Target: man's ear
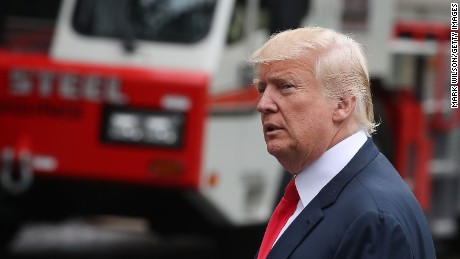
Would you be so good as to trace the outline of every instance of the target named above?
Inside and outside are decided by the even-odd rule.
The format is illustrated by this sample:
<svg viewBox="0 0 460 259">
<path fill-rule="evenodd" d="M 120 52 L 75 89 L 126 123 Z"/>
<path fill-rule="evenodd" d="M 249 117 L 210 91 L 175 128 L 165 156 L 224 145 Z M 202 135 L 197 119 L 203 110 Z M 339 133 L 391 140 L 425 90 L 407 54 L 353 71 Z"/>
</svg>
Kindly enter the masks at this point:
<svg viewBox="0 0 460 259">
<path fill-rule="evenodd" d="M 345 97 L 341 97 L 335 100 L 334 106 L 333 117 L 333 121 L 337 122 L 341 122 L 345 120 L 349 117 L 353 115 L 352 114 L 355 108 L 357 100 L 356 96 L 347 96 Z"/>
</svg>

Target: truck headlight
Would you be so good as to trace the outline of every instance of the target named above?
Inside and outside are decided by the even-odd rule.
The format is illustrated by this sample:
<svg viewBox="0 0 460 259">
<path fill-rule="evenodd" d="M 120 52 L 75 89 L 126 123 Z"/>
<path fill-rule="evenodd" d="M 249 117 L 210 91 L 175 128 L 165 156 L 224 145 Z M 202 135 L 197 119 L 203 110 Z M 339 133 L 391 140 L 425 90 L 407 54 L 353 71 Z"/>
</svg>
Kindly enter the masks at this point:
<svg viewBox="0 0 460 259">
<path fill-rule="evenodd" d="M 183 113 L 174 112 L 158 111 L 142 109 L 124 109 L 111 107 L 105 110 L 104 115 L 103 138 L 103 142 L 135 144 L 157 146 L 174 147 L 179 148 L 182 144 L 182 139 L 183 129 L 185 121 L 185 117 Z"/>
<path fill-rule="evenodd" d="M 143 138 L 143 133 L 141 125 L 141 117 L 135 114 L 123 113 L 113 113 L 109 120 L 108 136 L 113 140 L 128 141 L 134 142 L 139 141 Z"/>
<path fill-rule="evenodd" d="M 170 145 L 176 142 L 179 136 L 178 126 L 182 124 L 181 119 L 177 117 L 159 116 L 147 116 L 144 121 L 145 131 L 145 138 L 147 142 L 152 143 L 157 143 L 155 142 L 164 143 Z"/>
</svg>

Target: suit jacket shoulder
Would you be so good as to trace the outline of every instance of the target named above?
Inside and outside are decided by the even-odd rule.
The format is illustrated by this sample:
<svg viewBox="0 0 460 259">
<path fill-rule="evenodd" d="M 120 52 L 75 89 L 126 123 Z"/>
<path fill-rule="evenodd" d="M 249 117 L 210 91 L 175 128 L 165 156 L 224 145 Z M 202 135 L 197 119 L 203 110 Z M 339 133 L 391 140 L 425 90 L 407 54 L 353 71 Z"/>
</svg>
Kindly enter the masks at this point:
<svg viewBox="0 0 460 259">
<path fill-rule="evenodd" d="M 436 258 L 429 228 L 424 215 L 418 203 L 405 183 L 390 163 L 378 150 L 370 138 L 344 169 L 325 186 L 320 192 L 292 223 L 280 238 L 267 258 L 418 258 Z"/>
</svg>

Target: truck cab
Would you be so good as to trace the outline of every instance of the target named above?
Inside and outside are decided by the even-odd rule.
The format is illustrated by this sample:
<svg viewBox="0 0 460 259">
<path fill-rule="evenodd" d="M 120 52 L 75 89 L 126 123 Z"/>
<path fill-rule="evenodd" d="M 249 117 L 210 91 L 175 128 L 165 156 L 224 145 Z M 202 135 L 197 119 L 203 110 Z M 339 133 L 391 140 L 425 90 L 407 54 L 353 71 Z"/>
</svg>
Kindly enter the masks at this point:
<svg viewBox="0 0 460 259">
<path fill-rule="evenodd" d="M 282 186 L 282 171 L 276 160 L 268 155 L 265 148 L 259 116 L 255 108 L 259 95 L 252 85 L 252 71 L 244 61 L 258 36 L 261 40 L 267 35 L 257 32 L 257 28 L 244 21 L 253 19 L 247 9 L 249 4 L 230 0 L 156 1 L 111 1 L 65 0 L 59 3 L 57 18 L 39 31 L 22 33 L 16 26 L 35 27 L 38 21 L 10 17 L 12 22 L 5 24 L 5 39 L 0 50 L 0 124 L 4 125 L 0 139 L 1 206 L 7 216 L 0 218 L 3 239 L 7 241 L 22 222 L 35 219 L 53 219 L 76 215 L 111 214 L 144 217 L 150 220 L 152 228 L 161 233 L 172 234 L 177 232 L 220 233 L 225 230 L 257 229 L 259 234 L 268 220 Z"/>
</svg>

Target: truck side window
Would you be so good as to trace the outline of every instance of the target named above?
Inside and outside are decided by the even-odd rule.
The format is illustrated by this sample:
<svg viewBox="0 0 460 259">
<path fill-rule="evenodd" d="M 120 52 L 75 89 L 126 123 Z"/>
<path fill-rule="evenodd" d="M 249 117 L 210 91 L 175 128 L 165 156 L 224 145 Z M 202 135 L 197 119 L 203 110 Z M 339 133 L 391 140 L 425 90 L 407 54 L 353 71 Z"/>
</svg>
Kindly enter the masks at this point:
<svg viewBox="0 0 460 259">
<path fill-rule="evenodd" d="M 116 1 L 110 0 L 79 0 L 73 18 L 73 25 L 77 32 L 89 36 L 93 36 L 124 39 L 136 39 L 154 41 L 180 43 L 194 43 L 203 39 L 208 33 L 211 27 L 212 20 L 216 4 L 216 0 L 120 0 Z"/>
<path fill-rule="evenodd" d="M 254 11 L 249 10 L 248 4 L 248 0 L 236 0 L 234 5 L 232 14 L 228 30 L 226 42 L 228 46 L 241 41 L 251 33 L 246 31 L 247 29 L 248 16 Z M 267 5 L 266 5 L 265 1 L 261 1 L 259 4 L 257 12 L 258 12 L 255 28 L 250 29 L 268 29 Z"/>
<path fill-rule="evenodd" d="M 233 10 L 228 32 L 227 37 L 227 44 L 231 44 L 235 42 L 237 42 L 243 39 L 245 32 L 245 28 L 244 24 L 246 16 L 246 8 L 245 3 L 236 2 Z"/>
</svg>

